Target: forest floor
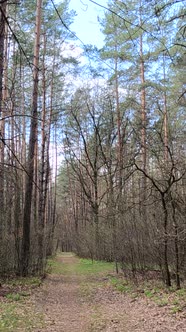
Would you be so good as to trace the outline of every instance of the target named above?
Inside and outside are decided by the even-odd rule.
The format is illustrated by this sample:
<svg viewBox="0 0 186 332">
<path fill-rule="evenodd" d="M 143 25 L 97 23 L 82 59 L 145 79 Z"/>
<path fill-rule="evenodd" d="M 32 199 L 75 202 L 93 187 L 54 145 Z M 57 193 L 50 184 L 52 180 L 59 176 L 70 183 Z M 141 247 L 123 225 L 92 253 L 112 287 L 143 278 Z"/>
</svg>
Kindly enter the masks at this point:
<svg viewBox="0 0 186 332">
<path fill-rule="evenodd" d="M 47 278 L 37 294 L 35 299 L 38 308 L 45 316 L 45 327 L 34 330 L 37 332 L 92 332 L 97 331 L 114 332 L 174 332 L 172 331 L 182 332 L 186 331 L 186 311 L 184 306 L 186 305 L 186 295 L 184 290 L 180 293 L 160 293 L 159 289 L 155 297 L 156 289 L 147 287 L 145 291 L 131 289 L 128 283 L 119 282 L 115 275 L 113 265 L 106 263 L 92 263 L 87 260 L 81 260 L 70 254 L 67 255 L 59 256 L 52 267 L 53 271 Z"/>
<path fill-rule="evenodd" d="M 182 332 L 186 331 L 186 288 L 176 291 L 175 289 L 167 290 L 157 283 L 147 282 L 141 282 L 137 285 L 124 279 L 122 275 L 116 275 L 114 271 L 114 265 L 111 263 L 99 262 L 92 262 L 89 260 L 79 259 L 74 254 L 60 254 L 54 259 L 49 260 L 49 272 L 47 277 L 40 285 L 37 279 L 33 278 L 27 281 L 27 285 L 23 286 L 23 280 L 20 287 L 20 281 L 12 282 L 11 286 L 7 286 L 3 285 L 0 292 L 0 332 L 94 332 L 98 331 L 111 332 Z"/>
</svg>

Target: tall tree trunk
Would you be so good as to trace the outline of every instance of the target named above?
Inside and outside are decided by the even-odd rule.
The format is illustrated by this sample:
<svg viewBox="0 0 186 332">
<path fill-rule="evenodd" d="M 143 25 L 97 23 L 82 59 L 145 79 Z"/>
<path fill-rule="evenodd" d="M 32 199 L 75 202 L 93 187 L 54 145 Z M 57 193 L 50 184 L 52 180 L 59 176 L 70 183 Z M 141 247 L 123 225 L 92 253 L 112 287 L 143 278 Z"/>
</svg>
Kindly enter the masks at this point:
<svg viewBox="0 0 186 332">
<path fill-rule="evenodd" d="M 167 103 L 167 97 L 165 81 L 166 80 L 165 63 L 165 54 L 163 54 L 163 72 L 164 88 L 164 90 L 165 88 L 163 97 L 164 107 L 164 121 L 163 125 L 164 131 L 164 157 L 166 162 L 168 162 L 168 120 Z"/>
<path fill-rule="evenodd" d="M 4 69 L 4 56 L 5 46 L 6 24 L 6 17 L 7 1 L 4 1 L 0 6 L 0 116 L 3 117 L 4 112 L 3 91 Z M 4 140 L 4 128 L 5 124 L 3 118 L 0 122 L 0 241 L 2 238 L 3 225 L 4 215 Z"/>
<path fill-rule="evenodd" d="M 39 207 L 38 220 L 38 267 L 39 271 L 43 272 L 43 266 L 45 253 L 44 252 L 44 242 L 45 210 L 46 204 L 45 185 L 47 181 L 47 165 L 48 161 L 46 157 L 46 144 L 47 134 L 46 132 L 47 128 L 46 123 L 46 85 L 45 64 L 46 42 L 46 38 L 45 33 L 43 39 L 44 37 L 43 44 L 44 42 L 43 53 L 43 60 L 42 79 L 43 101 L 42 108 L 42 112 L 41 135 L 41 158 L 39 170 L 39 204 L 38 209 Z"/>
<path fill-rule="evenodd" d="M 164 160 L 168 168 L 168 119 L 167 106 L 167 102 L 166 83 L 165 85 L 166 77 L 166 70 L 165 55 L 163 52 L 163 73 L 164 87 L 163 100 L 164 106 L 163 113 L 164 117 L 163 120 L 164 140 L 163 138 L 164 144 Z M 173 224 L 175 236 L 174 240 L 175 248 L 176 270 L 176 279 L 177 287 L 179 290 L 180 286 L 179 267 L 179 257 L 178 236 L 178 227 L 175 212 L 175 205 L 170 191 L 170 194 L 172 209 Z M 167 202 L 163 203 L 164 213 L 164 230 L 165 234 L 164 247 L 164 258 L 165 262 L 166 278 L 166 284 L 168 287 L 171 286 L 171 280 L 170 275 L 167 258 L 167 253 L 166 253 L 168 249 L 167 238 L 167 225 L 168 219 L 167 212 L 165 208 L 166 203 Z"/>
<path fill-rule="evenodd" d="M 147 160 L 147 156 L 146 135 L 146 93 L 144 85 L 145 83 L 145 67 L 144 63 L 143 44 L 143 35 L 141 32 L 140 37 L 140 76 L 142 88 L 141 91 L 141 142 L 142 162 L 142 168 L 144 172 L 146 172 Z M 142 206 L 141 210 L 144 221 L 146 221 L 147 218 L 146 213 L 146 206 L 145 208 L 146 200 L 147 181 L 146 176 L 142 175 L 142 191 L 141 196 Z M 142 5 L 141 0 L 140 1 L 140 26 L 142 26 L 142 15 L 141 11 Z"/>
<path fill-rule="evenodd" d="M 54 80 L 56 59 L 56 55 L 54 52 L 52 71 L 52 75 L 50 89 L 50 109 L 48 123 L 48 138 L 46 144 L 46 177 L 47 181 L 45 181 L 45 198 L 47 201 L 47 191 L 51 192 L 50 198 L 49 196 L 48 199 L 48 207 L 50 211 L 50 213 L 48 213 L 47 236 L 48 234 L 46 253 L 47 256 L 52 254 L 53 252 L 53 242 L 54 234 L 56 223 L 56 206 L 57 200 L 56 202 L 57 190 L 57 171 L 58 164 L 57 137 L 57 130 L 55 125 L 55 127 L 53 135 L 54 135 L 55 153 L 55 158 L 54 156 L 55 164 L 53 164 L 53 168 L 55 169 L 55 177 L 54 184 L 52 180 L 51 181 L 51 190 L 48 188 L 48 184 L 50 184 L 49 177 L 50 173 L 49 154 L 50 141 L 51 131 L 52 113 L 53 111 L 53 102 L 54 84 Z M 54 50 L 56 45 L 55 46 L 56 41 L 54 37 Z M 52 192 L 52 191 L 53 186 L 54 188 L 54 192 Z"/>
<path fill-rule="evenodd" d="M 119 202 L 121 202 L 122 190 L 122 149 L 121 129 L 121 118 L 119 100 L 119 91 L 118 72 L 118 65 L 117 48 L 117 44 L 115 47 L 116 56 L 115 57 L 115 86 L 116 104 L 117 123 L 118 142 L 118 149 L 117 153 L 118 165 L 118 176 L 119 194 Z M 120 207 L 120 204 L 119 205 Z"/>
<path fill-rule="evenodd" d="M 40 37 L 41 25 L 42 0 L 37 0 L 36 17 L 35 41 L 34 52 L 34 57 L 33 80 L 33 92 L 32 111 L 31 126 L 30 131 L 29 146 L 27 166 L 27 175 L 25 193 L 25 197 L 23 217 L 23 233 L 20 270 L 20 273 L 23 277 L 29 273 L 29 267 L 30 245 L 30 235 L 31 213 L 32 193 L 33 189 L 34 169 L 34 156 L 35 148 L 37 140 L 37 128 L 38 120 L 37 122 L 38 110 L 37 106 L 38 98 L 38 91 L 39 69 L 38 67 L 39 63 Z"/>
</svg>

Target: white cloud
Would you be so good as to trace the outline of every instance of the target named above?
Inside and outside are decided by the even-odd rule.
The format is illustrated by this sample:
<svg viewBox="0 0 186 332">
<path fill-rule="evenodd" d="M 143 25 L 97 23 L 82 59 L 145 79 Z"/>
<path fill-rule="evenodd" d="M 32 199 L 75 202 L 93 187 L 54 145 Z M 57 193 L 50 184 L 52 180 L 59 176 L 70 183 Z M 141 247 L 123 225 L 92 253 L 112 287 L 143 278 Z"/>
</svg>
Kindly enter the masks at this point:
<svg viewBox="0 0 186 332">
<path fill-rule="evenodd" d="M 80 46 L 75 45 L 74 43 L 70 43 L 64 42 L 61 49 L 63 54 L 63 56 L 67 57 L 71 57 L 78 58 L 78 60 L 81 56 L 82 58 L 83 50 Z"/>
</svg>

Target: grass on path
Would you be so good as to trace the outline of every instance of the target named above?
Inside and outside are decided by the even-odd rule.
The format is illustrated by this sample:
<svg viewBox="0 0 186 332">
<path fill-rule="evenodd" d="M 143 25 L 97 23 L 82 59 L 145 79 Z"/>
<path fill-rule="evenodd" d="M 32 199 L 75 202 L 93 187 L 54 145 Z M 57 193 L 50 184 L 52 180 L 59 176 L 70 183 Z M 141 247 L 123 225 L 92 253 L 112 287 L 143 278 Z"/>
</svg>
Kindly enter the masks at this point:
<svg viewBox="0 0 186 332">
<path fill-rule="evenodd" d="M 60 254 L 54 259 L 49 259 L 48 262 L 48 268 L 50 272 L 50 273 L 66 275 L 91 276 L 98 276 L 102 274 L 115 272 L 114 271 L 114 265 L 115 264 L 102 261 L 93 261 L 89 259 L 83 259 L 79 258 L 72 254 Z M 65 260 L 63 263 L 63 257 L 68 257 L 72 259 L 72 263 L 65 262 Z"/>
</svg>

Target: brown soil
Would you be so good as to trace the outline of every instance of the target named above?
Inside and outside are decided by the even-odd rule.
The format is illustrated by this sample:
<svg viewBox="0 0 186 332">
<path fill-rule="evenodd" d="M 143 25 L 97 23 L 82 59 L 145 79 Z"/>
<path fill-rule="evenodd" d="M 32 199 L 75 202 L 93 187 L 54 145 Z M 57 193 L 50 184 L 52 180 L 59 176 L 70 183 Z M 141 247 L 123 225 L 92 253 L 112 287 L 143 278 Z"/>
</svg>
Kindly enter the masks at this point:
<svg viewBox="0 0 186 332">
<path fill-rule="evenodd" d="M 43 285 L 37 293 L 35 301 L 39 310 L 44 313 L 46 323 L 44 328 L 35 330 L 35 332 L 94 332 L 98 331 L 111 332 L 182 332 L 186 331 L 186 313 L 171 314 L 166 307 L 159 307 L 150 300 L 146 298 L 142 293 L 141 298 L 133 299 L 128 295 L 116 292 L 108 284 L 106 278 L 89 278 L 85 280 L 85 276 L 77 275 L 73 271 L 71 275 L 50 275 L 45 281 Z M 78 259 L 72 256 L 68 257 L 63 256 L 62 261 L 66 264 L 76 264 Z M 82 285 L 86 284 L 86 289 L 83 291 Z"/>
</svg>

